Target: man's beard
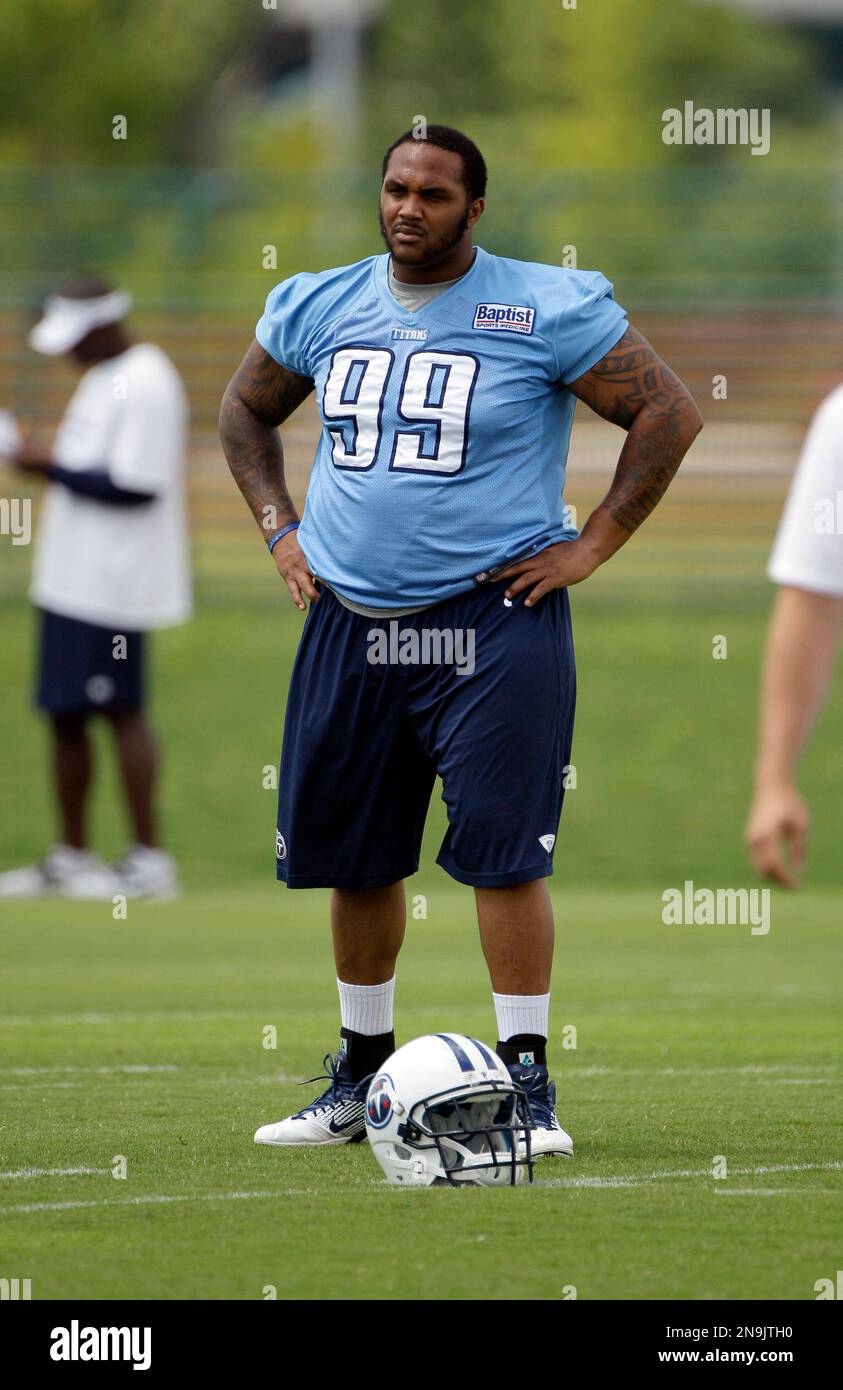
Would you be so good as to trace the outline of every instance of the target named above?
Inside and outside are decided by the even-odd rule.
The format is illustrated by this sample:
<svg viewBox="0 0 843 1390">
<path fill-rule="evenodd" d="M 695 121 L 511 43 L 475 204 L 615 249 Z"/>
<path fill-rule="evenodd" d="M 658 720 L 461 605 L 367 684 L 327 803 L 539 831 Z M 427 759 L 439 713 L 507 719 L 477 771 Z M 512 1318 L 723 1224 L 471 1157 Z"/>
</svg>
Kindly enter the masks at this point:
<svg viewBox="0 0 843 1390">
<path fill-rule="evenodd" d="M 431 249 L 423 260 L 403 259 L 400 253 L 390 243 L 381 212 L 379 208 L 379 223 L 382 238 L 393 259 L 399 264 L 419 269 L 429 268 L 444 260 L 457 245 L 465 234 L 468 226 L 469 210 L 468 205 L 459 223 L 452 232 L 442 237 Z"/>
</svg>

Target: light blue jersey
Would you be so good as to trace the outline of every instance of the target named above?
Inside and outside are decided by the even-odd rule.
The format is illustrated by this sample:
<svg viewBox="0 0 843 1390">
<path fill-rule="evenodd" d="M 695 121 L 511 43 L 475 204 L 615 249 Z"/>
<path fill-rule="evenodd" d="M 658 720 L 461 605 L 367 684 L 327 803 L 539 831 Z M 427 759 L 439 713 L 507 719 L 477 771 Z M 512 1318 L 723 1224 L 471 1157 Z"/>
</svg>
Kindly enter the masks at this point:
<svg viewBox="0 0 843 1390">
<path fill-rule="evenodd" d="M 494 256 L 478 248 L 473 266 L 458 282 L 415 313 L 403 309 L 388 290 L 388 254 L 337 269 L 295 275 L 272 289 L 255 335 L 266 351 L 287 369 L 314 379 L 322 428 L 298 536 L 312 573 L 353 603 L 386 608 L 431 604 L 472 589 L 475 576 L 517 555 L 577 536 L 565 517 L 563 489 L 575 398 L 566 387 L 591 368 L 619 341 L 627 325 L 624 311 L 613 301 L 611 283 L 599 272 L 581 272 Z"/>
</svg>

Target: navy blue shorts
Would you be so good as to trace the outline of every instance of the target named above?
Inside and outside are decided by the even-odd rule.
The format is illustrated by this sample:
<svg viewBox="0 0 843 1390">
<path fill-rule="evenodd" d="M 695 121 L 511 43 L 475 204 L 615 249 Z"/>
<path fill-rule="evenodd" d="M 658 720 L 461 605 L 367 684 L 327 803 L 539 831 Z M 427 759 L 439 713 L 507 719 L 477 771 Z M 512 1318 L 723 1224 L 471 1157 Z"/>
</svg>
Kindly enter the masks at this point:
<svg viewBox="0 0 843 1390">
<path fill-rule="evenodd" d="M 375 619 L 351 613 L 326 587 L 307 615 L 291 678 L 281 755 L 276 850 L 277 877 L 291 887 L 382 887 L 413 874 L 418 868 L 423 829 L 436 774 L 441 775 L 449 825 L 436 861 L 457 881 L 475 886 L 509 886 L 550 875 L 570 756 L 575 702 L 575 664 L 567 590 L 554 590 L 532 608 L 504 602 L 504 583 L 485 586 L 401 619 Z"/>
<path fill-rule="evenodd" d="M 144 701 L 144 633 L 109 628 L 40 609 L 40 651 L 35 700 L 38 707 L 51 714 L 65 714 L 140 708 Z"/>
</svg>

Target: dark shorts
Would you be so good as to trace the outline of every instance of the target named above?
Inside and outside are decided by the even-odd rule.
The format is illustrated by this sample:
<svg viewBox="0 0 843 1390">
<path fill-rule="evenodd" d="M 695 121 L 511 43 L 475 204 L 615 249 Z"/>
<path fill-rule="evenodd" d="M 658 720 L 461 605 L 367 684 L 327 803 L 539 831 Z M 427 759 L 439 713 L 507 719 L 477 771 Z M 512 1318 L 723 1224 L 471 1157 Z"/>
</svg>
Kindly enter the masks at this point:
<svg viewBox="0 0 843 1390">
<path fill-rule="evenodd" d="M 51 714 L 140 709 L 144 702 L 144 636 L 142 632 L 117 630 L 40 609 L 40 650 L 35 701 L 38 707 Z"/>
<path fill-rule="evenodd" d="M 423 829 L 436 773 L 441 775 L 449 825 L 436 861 L 457 881 L 476 886 L 510 886 L 550 874 L 572 740 L 575 700 L 575 665 L 567 590 L 555 590 L 528 610 L 521 595 L 508 607 L 500 583 L 478 589 L 399 619 L 373 619 L 352 613 L 326 588 L 307 615 L 291 678 L 281 755 L 276 851 L 277 877 L 291 887 L 380 887 L 412 875 L 418 868 Z"/>
</svg>

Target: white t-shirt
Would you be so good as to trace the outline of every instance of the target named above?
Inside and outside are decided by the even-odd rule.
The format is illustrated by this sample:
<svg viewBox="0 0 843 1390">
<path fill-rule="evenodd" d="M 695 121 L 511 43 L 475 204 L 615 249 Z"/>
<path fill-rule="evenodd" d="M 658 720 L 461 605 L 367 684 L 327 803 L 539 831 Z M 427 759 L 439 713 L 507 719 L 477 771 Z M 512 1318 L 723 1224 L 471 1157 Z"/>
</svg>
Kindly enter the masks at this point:
<svg viewBox="0 0 843 1390">
<path fill-rule="evenodd" d="M 775 583 L 843 597 L 843 385 L 830 393 L 816 411 L 805 438 L 768 566 L 768 575 Z"/>
<path fill-rule="evenodd" d="M 30 597 L 38 606 L 57 613 L 98 624 L 143 630 L 181 624 L 191 615 L 191 589 L 184 486 L 187 404 L 180 377 L 166 354 L 154 345 L 142 343 L 89 369 L 82 378 L 59 427 L 52 453 L 55 462 L 69 469 L 106 468 L 114 484 L 156 495 L 153 501 L 130 507 L 109 504 L 75 493 L 58 482 L 48 487 L 41 514 Z"/>
</svg>

